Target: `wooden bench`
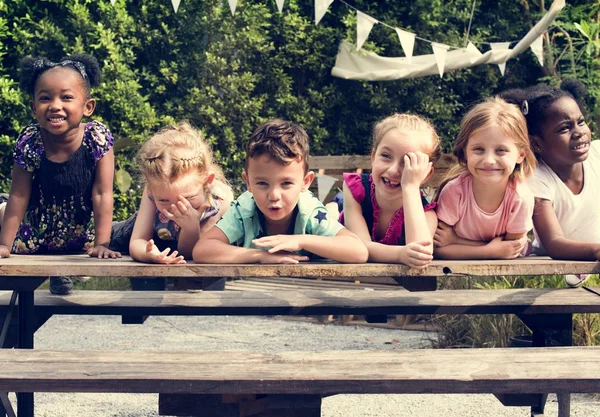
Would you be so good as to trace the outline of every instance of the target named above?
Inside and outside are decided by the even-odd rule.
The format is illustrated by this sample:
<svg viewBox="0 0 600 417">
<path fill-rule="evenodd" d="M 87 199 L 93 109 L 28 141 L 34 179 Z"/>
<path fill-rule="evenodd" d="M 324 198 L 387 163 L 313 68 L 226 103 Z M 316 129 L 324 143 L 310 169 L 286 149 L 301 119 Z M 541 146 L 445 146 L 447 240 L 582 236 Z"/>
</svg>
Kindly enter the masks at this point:
<svg viewBox="0 0 600 417">
<path fill-rule="evenodd" d="M 161 352 L 117 351 L 68 351 L 0 350 L 0 391 L 37 392 L 105 392 L 160 393 L 204 399 L 203 416 L 279 416 L 320 417 L 321 398 L 330 395 L 355 393 L 368 394 L 441 393 L 534 393 L 543 391 L 559 393 L 559 408 L 568 406 L 568 393 L 600 393 L 600 362 L 594 359 L 600 356 L 600 347 L 507 349 L 404 350 L 394 351 L 344 351 L 288 352 L 272 354 L 244 352 Z M 173 409 L 166 402 L 160 410 L 161 414 L 184 413 L 181 407 Z"/>
</svg>

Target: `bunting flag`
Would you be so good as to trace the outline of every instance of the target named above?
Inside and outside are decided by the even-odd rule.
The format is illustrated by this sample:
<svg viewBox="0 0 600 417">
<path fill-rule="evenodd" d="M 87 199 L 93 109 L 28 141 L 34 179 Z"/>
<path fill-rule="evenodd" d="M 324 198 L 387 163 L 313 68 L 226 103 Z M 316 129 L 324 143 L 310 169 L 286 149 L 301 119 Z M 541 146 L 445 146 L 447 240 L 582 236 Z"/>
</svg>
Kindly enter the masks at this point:
<svg viewBox="0 0 600 417">
<path fill-rule="evenodd" d="M 497 42 L 493 43 L 490 43 L 490 46 L 493 51 L 503 52 L 504 56 L 499 58 L 498 66 L 503 77 L 505 73 L 506 62 L 509 58 L 510 48 L 510 42 Z"/>
<path fill-rule="evenodd" d="M 543 66 L 544 62 L 543 61 L 543 35 L 540 35 L 539 37 L 535 39 L 533 43 L 531 44 L 530 48 L 537 58 L 541 66 Z"/>
<path fill-rule="evenodd" d="M 285 0 L 276 0 L 277 7 L 280 13 L 284 12 L 283 11 L 284 4 Z"/>
<path fill-rule="evenodd" d="M 432 42 L 432 47 L 433 53 L 440 77 L 441 78 L 443 77 L 445 66 L 447 52 L 451 47 L 448 45 Z"/>
<path fill-rule="evenodd" d="M 318 25 L 321 20 L 334 0 L 315 0 L 314 5 L 315 3 L 315 25 Z"/>
<path fill-rule="evenodd" d="M 235 14 L 236 9 L 237 5 L 237 0 L 228 0 L 228 1 L 230 8 L 232 16 L 236 15 Z"/>
<path fill-rule="evenodd" d="M 337 178 L 321 174 L 316 174 L 317 180 L 318 197 L 321 202 L 325 202 L 324 201 L 335 183 L 337 182 Z"/>
<path fill-rule="evenodd" d="M 111 5 L 114 6 L 116 2 L 116 0 L 109 0 L 111 1 Z"/>
<path fill-rule="evenodd" d="M 398 28 L 394 28 L 397 34 L 403 50 L 407 58 L 408 63 L 412 63 L 412 59 L 416 34 L 408 32 Z"/>
<path fill-rule="evenodd" d="M 180 3 L 181 0 L 171 0 L 174 10 L 175 13 L 177 13 Z M 114 0 L 112 0 L 113 2 L 114 5 Z"/>
<path fill-rule="evenodd" d="M 378 21 L 370 16 L 357 10 L 357 44 L 356 49 L 360 50 L 362 46 L 368 37 L 370 32 L 372 28 Z"/>
<path fill-rule="evenodd" d="M 473 63 L 483 55 L 475 45 L 471 42 L 469 42 L 465 50 L 467 52 L 473 55 L 473 57 L 470 62 Z"/>
</svg>

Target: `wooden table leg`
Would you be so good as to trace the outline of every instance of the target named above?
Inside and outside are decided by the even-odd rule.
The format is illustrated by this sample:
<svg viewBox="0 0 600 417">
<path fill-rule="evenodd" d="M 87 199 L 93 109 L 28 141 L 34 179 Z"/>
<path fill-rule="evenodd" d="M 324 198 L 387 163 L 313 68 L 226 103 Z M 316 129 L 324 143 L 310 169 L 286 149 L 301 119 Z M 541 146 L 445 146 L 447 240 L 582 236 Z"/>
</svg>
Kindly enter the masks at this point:
<svg viewBox="0 0 600 417">
<path fill-rule="evenodd" d="M 33 349 L 34 345 L 35 318 L 34 303 L 34 290 L 18 290 L 19 312 L 19 323 L 17 347 L 21 349 Z M 17 393 L 17 403 L 18 417 L 34 417 L 34 393 Z"/>
</svg>

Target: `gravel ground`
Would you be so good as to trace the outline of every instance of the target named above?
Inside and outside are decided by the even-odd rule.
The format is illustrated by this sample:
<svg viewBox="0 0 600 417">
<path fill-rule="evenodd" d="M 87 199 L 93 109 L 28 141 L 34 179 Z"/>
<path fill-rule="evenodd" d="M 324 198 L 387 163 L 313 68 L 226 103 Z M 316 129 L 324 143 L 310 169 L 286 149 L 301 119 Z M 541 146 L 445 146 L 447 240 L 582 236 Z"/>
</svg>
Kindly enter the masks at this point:
<svg viewBox="0 0 600 417">
<path fill-rule="evenodd" d="M 54 316 L 36 333 L 35 348 L 65 350 L 206 350 L 224 350 L 274 352 L 289 350 L 360 349 L 392 349 L 429 347 L 432 334 L 356 326 L 322 325 L 308 322 L 256 317 L 151 317 L 142 325 L 120 325 L 120 317 L 90 316 Z M 529 417 L 528 409 L 519 407 L 504 408 L 492 395 L 339 395 L 324 399 L 322 417 L 401 417 L 416 416 L 475 417 L 491 416 Z M 45 394 L 36 394 L 35 417 L 157 417 L 158 394 Z M 600 416 L 600 396 L 573 395 L 571 417 L 587 417 Z M 545 417 L 557 416 L 557 403 L 552 395 L 547 403 Z"/>
</svg>

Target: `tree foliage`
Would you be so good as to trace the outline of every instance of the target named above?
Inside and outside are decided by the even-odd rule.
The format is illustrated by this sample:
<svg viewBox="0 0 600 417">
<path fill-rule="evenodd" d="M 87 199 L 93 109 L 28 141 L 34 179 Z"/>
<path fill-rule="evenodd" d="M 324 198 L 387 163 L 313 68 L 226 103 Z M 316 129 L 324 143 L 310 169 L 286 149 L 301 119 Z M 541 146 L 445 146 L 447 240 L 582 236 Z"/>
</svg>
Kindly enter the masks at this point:
<svg viewBox="0 0 600 417">
<path fill-rule="evenodd" d="M 476 101 L 506 88 L 528 85 L 550 75 L 552 83 L 564 75 L 575 75 L 583 79 L 598 98 L 598 12 L 585 1 L 570 1 L 553 33 L 564 33 L 549 39 L 554 47 L 544 69 L 530 52 L 509 62 L 503 78 L 495 64 L 447 73 L 443 79 L 432 77 L 384 82 L 367 82 L 343 80 L 330 76 L 340 40 L 356 41 L 355 11 L 336 1 L 318 26 L 314 24 L 314 0 L 288 0 L 281 15 L 272 0 L 241 0 L 233 18 L 225 0 L 183 0 L 176 15 L 169 0 L 149 0 L 142 2 L 118 0 L 113 8 L 109 0 L 0 0 L 0 159 L 0 180 L 7 186 L 12 147 L 20 129 L 31 121 L 28 97 L 17 89 L 19 60 L 26 55 L 41 55 L 55 60 L 72 53 L 91 53 L 100 60 L 105 82 L 93 93 L 99 104 L 94 117 L 106 122 L 117 139 L 116 217 L 124 217 L 136 206 L 139 189 L 132 161 L 136 146 L 164 124 L 186 119 L 203 130 L 232 183 L 238 184 L 243 163 L 243 143 L 259 123 L 272 116 L 290 119 L 305 126 L 311 136 L 312 154 L 362 154 L 370 152 L 372 123 L 394 112 L 413 112 L 431 118 L 449 150 L 464 111 Z M 465 45 L 472 0 L 427 0 L 378 2 L 371 0 L 354 0 L 351 5 L 385 23 L 418 33 L 421 37 L 457 46 Z M 499 0 L 476 8 L 469 39 L 475 42 L 519 40 L 544 12 L 533 0 Z M 385 56 L 403 56 L 396 32 L 383 25 L 376 25 L 364 47 Z M 430 53 L 428 43 L 417 42 L 415 53 Z M 573 44 L 571 55 L 561 52 L 568 43 L 567 34 Z M 133 187 L 127 190 L 128 172 L 134 176 Z M 487 50 L 488 44 L 480 43 L 480 49 Z M 570 55 L 576 65 L 570 67 Z"/>
</svg>

